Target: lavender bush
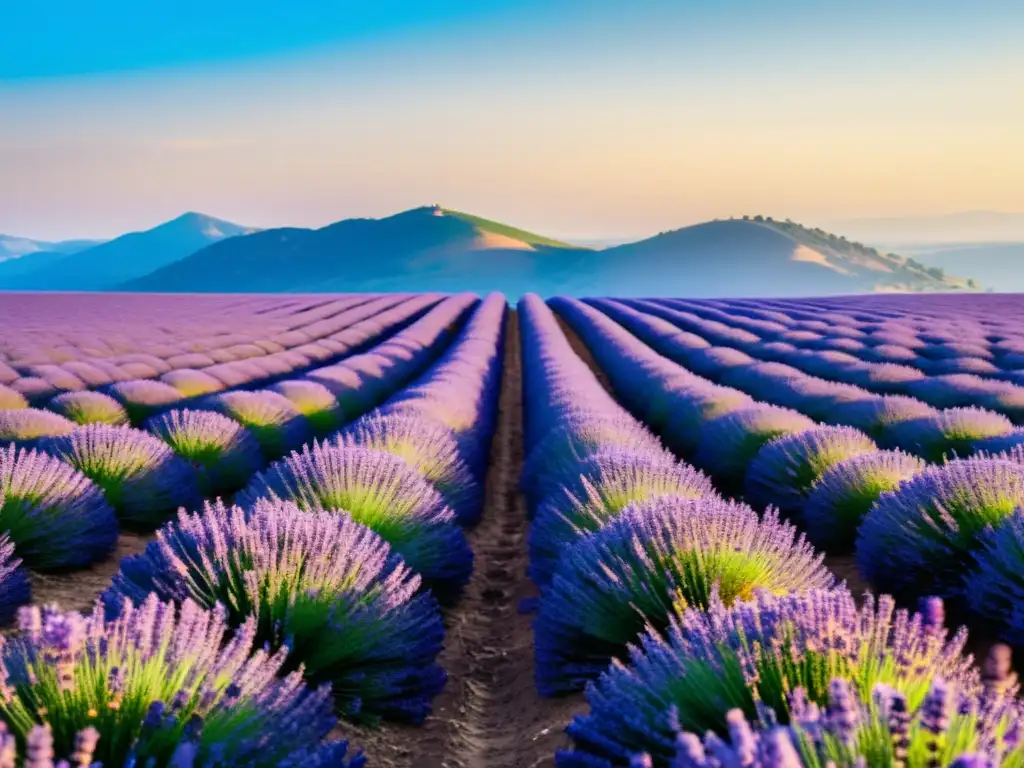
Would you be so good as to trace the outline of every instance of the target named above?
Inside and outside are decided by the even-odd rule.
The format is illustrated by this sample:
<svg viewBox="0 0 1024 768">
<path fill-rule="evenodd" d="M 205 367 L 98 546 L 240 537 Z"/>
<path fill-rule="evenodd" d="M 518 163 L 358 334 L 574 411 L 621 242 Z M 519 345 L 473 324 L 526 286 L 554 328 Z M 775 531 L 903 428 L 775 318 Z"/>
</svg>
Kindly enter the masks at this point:
<svg viewBox="0 0 1024 768">
<path fill-rule="evenodd" d="M 378 533 L 433 590 L 442 602 L 454 599 L 468 580 L 472 570 L 472 554 L 462 530 L 456 525 L 454 513 L 446 506 L 437 490 L 399 458 L 385 453 L 358 448 L 338 448 L 315 444 L 272 465 L 264 472 L 255 476 L 237 498 L 237 504 L 250 507 L 260 498 L 293 501 L 302 509 L 335 511 L 347 515 Z"/>
<path fill-rule="evenodd" d="M 82 567 L 103 559 L 112 551 L 117 541 L 118 527 L 114 511 L 99 488 L 82 474 L 67 464 L 43 453 L 16 449 L 13 445 L 0 450 L 0 528 L 17 545 L 18 555 L 31 567 L 40 571 Z"/>
<path fill-rule="evenodd" d="M 0 445 L 13 444 L 23 447 L 30 447 L 38 444 L 40 440 L 54 436 L 66 435 L 77 429 L 75 423 L 53 412 L 31 408 L 13 410 L 0 410 Z"/>
<path fill-rule="evenodd" d="M 166 444 L 148 433 L 128 427 L 116 427 L 100 424 L 91 424 L 79 428 L 72 434 L 47 440 L 41 444 L 41 449 L 72 466 L 98 485 L 123 524 L 147 528 L 154 527 L 162 523 L 180 507 L 196 506 L 200 498 L 197 474 L 191 465 L 179 456 Z"/>
<path fill-rule="evenodd" d="M 332 442 L 339 447 L 353 447 L 382 452 L 397 456 L 432 484 L 455 514 L 458 522 L 464 526 L 478 521 L 482 508 L 482 487 L 462 458 L 460 445 L 453 431 L 444 425 L 424 417 L 367 415 L 361 418 L 341 430 Z"/>
<path fill-rule="evenodd" d="M 622 512 L 630 503 L 663 496 L 698 498 L 718 496 L 708 478 L 698 471 L 663 454 L 641 454 L 615 449 L 595 455 L 579 466 L 573 477 L 568 477 L 563 487 L 545 500 L 538 509 L 529 536 L 530 563 L 528 573 L 535 583 L 541 586 L 547 585 L 563 552 L 575 542 L 599 529 Z"/>
<path fill-rule="evenodd" d="M 287 380 L 272 385 L 267 389 L 286 398 L 304 416 L 315 435 L 325 435 L 339 428 L 345 422 L 346 417 L 335 395 L 324 386 L 313 381 L 301 380 Z"/>
<path fill-rule="evenodd" d="M 314 683 L 331 682 L 337 711 L 349 718 L 370 723 L 382 717 L 420 722 L 429 714 L 431 698 L 444 687 L 445 674 L 435 663 L 445 633 L 434 598 L 418 592 L 421 581 L 375 532 L 343 516 L 305 511 L 288 502 L 258 501 L 249 513 L 240 508 L 208 503 L 203 514 L 180 513 L 177 520 L 161 529 L 144 554 L 124 559 L 111 587 L 101 597 L 110 615 L 118 614 L 126 598 L 138 606 L 153 592 L 162 600 L 193 601 L 205 607 L 226 606 L 230 625 L 239 626 L 252 617 L 257 621 L 255 643 L 275 649 L 288 647 L 288 668 L 304 664 L 304 675 Z"/>
<path fill-rule="evenodd" d="M 30 598 L 30 582 L 27 574 L 21 566 L 21 561 L 15 555 L 15 547 L 7 535 L 3 533 L 0 537 L 0 625 L 7 625 L 14 617 L 20 607 L 29 602 Z"/>
<path fill-rule="evenodd" d="M 827 426 L 779 437 L 763 446 L 758 452 L 749 466 L 745 478 L 744 491 L 746 499 L 757 507 L 777 506 L 783 514 L 794 517 L 801 517 L 808 494 L 824 473 L 834 465 L 847 459 L 876 452 L 878 446 L 868 437 L 854 428 Z"/>
<path fill-rule="evenodd" d="M 833 586 L 833 578 L 823 563 L 823 556 L 817 555 L 792 526 L 780 522 L 774 509 L 767 512 L 763 520 L 748 506 L 716 499 L 691 500 L 668 496 L 629 505 L 620 516 L 569 548 L 561 559 L 548 590 L 543 593 L 535 625 L 535 675 L 538 691 L 545 696 L 576 690 L 605 670 L 611 658 L 624 658 L 628 647 L 646 630 L 665 631 L 674 612 L 689 607 L 709 609 L 714 590 L 725 604 L 750 599 L 758 588 L 778 594 Z"/>
<path fill-rule="evenodd" d="M 761 706 L 773 710 L 784 725 L 790 721 L 786 694 L 801 687 L 808 701 L 823 706 L 828 702 L 829 681 L 837 677 L 849 681 L 864 698 L 880 683 L 902 694 L 912 711 L 923 705 L 935 679 L 942 679 L 972 697 L 981 694 L 980 676 L 962 652 L 967 638 L 963 629 L 950 641 L 944 628 L 941 600 L 930 601 L 921 615 L 895 609 L 892 598 L 868 599 L 860 609 L 849 592 L 842 589 L 775 596 L 760 591 L 751 602 L 736 602 L 730 609 L 716 602 L 707 613 L 693 608 L 672 623 L 665 638 L 651 632 L 631 654 L 630 664 L 614 663 L 587 692 L 590 713 L 575 718 L 568 729 L 577 750 L 558 754 L 559 766 L 626 765 L 633 755 L 646 752 L 665 765 L 675 754 L 675 729 L 667 713 L 674 707 L 676 724 L 685 731 L 728 733 L 727 713 L 738 708 L 746 718 L 756 718 Z"/>
<path fill-rule="evenodd" d="M 222 608 L 207 611 L 188 601 L 178 610 L 173 603 L 161 603 L 152 594 L 140 607 L 126 605 L 120 618 L 106 622 L 99 606 L 89 618 L 51 608 L 23 608 L 20 617 L 21 635 L 0 641 L 0 668 L 6 693 L 0 703 L 0 718 L 22 744 L 37 725 L 47 725 L 53 742 L 42 745 L 36 735 L 30 745 L 66 755 L 74 753 L 81 731 L 91 728 L 92 760 L 110 766 L 148 765 L 160 768 L 184 765 L 266 768 L 282 765 L 332 765 L 323 759 L 345 754 L 343 744 L 316 746 L 334 726 L 329 688 L 313 691 L 304 685 L 299 671 L 278 679 L 286 658 L 284 650 L 272 655 L 262 650 L 252 651 L 256 630 L 254 618 L 244 623 L 228 640 L 228 625 Z M 308 763 L 295 763 L 295 757 L 316 757 Z"/>
<path fill-rule="evenodd" d="M 903 422 L 892 427 L 883 442 L 887 445 L 897 447 L 920 456 L 931 462 L 940 462 L 945 459 L 968 456 L 971 452 L 974 443 L 981 440 L 1009 435 L 1013 429 L 1012 423 L 1002 415 L 972 407 L 947 409 L 930 416 Z"/>
<path fill-rule="evenodd" d="M 170 407 L 183 399 L 183 395 L 176 389 L 168 384 L 148 379 L 138 379 L 116 383 L 107 388 L 107 393 L 124 406 L 132 424 L 138 426 L 155 413 Z"/>
<path fill-rule="evenodd" d="M 894 491 L 903 483 L 923 471 L 926 465 L 920 458 L 898 451 L 876 451 L 841 461 L 825 471 L 808 494 L 801 517 L 801 523 L 809 538 L 815 545 L 835 554 L 844 554 L 852 552 L 860 524 L 871 508 L 883 494 Z"/>
<path fill-rule="evenodd" d="M 0 410 L 11 410 L 24 409 L 29 407 L 28 402 L 21 393 L 0 383 Z"/>
<path fill-rule="evenodd" d="M 275 392 L 266 391 L 256 392 L 233 391 L 215 395 L 202 401 L 201 407 L 213 410 L 234 420 L 246 428 L 258 441 L 266 459 L 271 461 L 301 447 L 312 439 L 312 432 L 308 421 L 288 399 Z"/>
<path fill-rule="evenodd" d="M 248 430 L 237 422 L 219 413 L 184 409 L 168 411 L 147 421 L 146 429 L 172 448 L 174 452 L 192 465 L 196 472 L 200 492 L 204 497 L 217 493 L 230 493 L 243 488 L 252 476 L 266 465 L 259 443 Z"/>
<path fill-rule="evenodd" d="M 973 564 L 979 536 L 987 525 L 999 524 L 1024 502 L 1024 467 L 1013 462 L 1000 459 L 971 458 L 928 469 L 903 483 L 894 492 L 883 494 L 865 517 L 859 530 L 856 546 L 857 565 L 862 575 L 873 584 L 900 597 L 914 598 L 928 594 L 954 597 L 959 594 L 963 575 Z"/>
<path fill-rule="evenodd" d="M 46 408 L 80 425 L 95 423 L 101 423 L 113 425 L 127 425 L 129 421 L 128 413 L 118 401 L 108 395 L 93 391 L 78 391 L 61 394 L 49 401 Z"/>
</svg>

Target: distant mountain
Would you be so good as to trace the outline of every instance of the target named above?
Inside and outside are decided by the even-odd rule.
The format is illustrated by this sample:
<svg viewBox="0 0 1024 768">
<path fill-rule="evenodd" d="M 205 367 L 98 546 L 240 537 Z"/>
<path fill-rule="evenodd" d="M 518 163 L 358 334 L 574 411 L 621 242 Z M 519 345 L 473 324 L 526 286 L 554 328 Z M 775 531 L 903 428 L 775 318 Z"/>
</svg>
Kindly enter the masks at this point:
<svg viewBox="0 0 1024 768">
<path fill-rule="evenodd" d="M 0 234 L 0 263 L 13 259 L 16 259 L 42 252 L 52 252 L 64 254 L 72 254 L 100 244 L 102 240 L 73 240 L 54 242 L 50 242 Z"/>
<path fill-rule="evenodd" d="M 949 272 L 972 275 L 982 286 L 1002 292 L 1024 292 L 1024 242 L 1005 243 L 964 243 L 926 247 L 915 247 L 912 252 L 917 260 L 931 266 L 941 268 Z"/>
<path fill-rule="evenodd" d="M 916 262 L 837 237 L 820 229 L 811 229 L 789 221 L 775 221 L 759 217 L 708 222 L 661 234 L 650 239 L 597 252 L 591 259 L 592 270 L 574 286 L 573 292 L 594 295 L 669 295 L 693 297 L 760 296 L 782 297 L 888 291 L 930 291 L 967 289 L 967 281 L 949 277 Z"/>
<path fill-rule="evenodd" d="M 600 250 L 581 248 L 475 216 L 434 206 L 415 209 L 382 219 L 350 219 L 319 229 L 273 229 L 216 243 L 120 287 L 125 290 L 202 292 L 457 291 L 501 290 L 513 298 L 528 291 L 552 294 L 642 296 L 793 296 L 885 291 L 959 290 L 968 287 L 967 281 L 945 276 L 942 271 L 798 224 L 758 218 L 710 222 L 666 233 L 643 241 Z"/>
<path fill-rule="evenodd" d="M 317 230 L 289 228 L 268 230 L 211 245 L 184 259 L 124 285 L 123 289 L 139 291 L 281 291 L 484 291 L 499 289 L 512 296 L 536 289 L 538 285 L 570 279 L 573 273 L 584 268 L 591 251 L 485 219 L 435 206 L 415 209 L 381 219 L 347 219 Z"/>
<path fill-rule="evenodd" d="M 971 211 L 932 216 L 903 217 L 847 220 L 833 223 L 830 228 L 847 236 L 861 241 L 893 248 L 904 245 L 917 244 L 1024 242 L 1024 212 Z"/>
<path fill-rule="evenodd" d="M 212 243 L 258 231 L 252 228 L 242 226 L 197 213 L 187 213 L 175 219 L 148 230 L 124 235 L 115 239 L 75 253 L 59 253 L 52 250 L 29 254 L 21 257 L 17 266 L 0 263 L 0 289 L 31 290 L 106 290 L 184 258 Z"/>
</svg>

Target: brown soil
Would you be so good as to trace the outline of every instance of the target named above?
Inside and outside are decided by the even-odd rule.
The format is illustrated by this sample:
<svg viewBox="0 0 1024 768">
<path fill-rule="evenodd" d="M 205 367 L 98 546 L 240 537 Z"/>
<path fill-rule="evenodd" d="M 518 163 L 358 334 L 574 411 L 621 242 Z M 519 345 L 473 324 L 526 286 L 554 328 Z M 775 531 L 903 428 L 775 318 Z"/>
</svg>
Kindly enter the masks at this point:
<svg viewBox="0 0 1024 768">
<path fill-rule="evenodd" d="M 512 311 L 507 320 L 507 336 L 499 421 L 491 452 L 483 519 L 468 535 L 476 558 L 473 576 L 461 601 L 446 614 L 447 638 L 440 662 L 450 675 L 445 691 L 434 701 L 434 714 L 420 727 L 386 725 L 375 731 L 348 729 L 347 737 L 364 749 L 371 764 L 391 768 L 525 768 L 553 765 L 554 752 L 570 743 L 562 731 L 575 714 L 587 709 L 581 695 L 560 699 L 541 699 L 533 684 L 533 645 L 531 617 L 517 612 L 520 601 L 535 594 L 526 576 L 528 527 L 523 500 L 517 488 L 523 458 L 522 377 L 517 318 Z"/>
</svg>

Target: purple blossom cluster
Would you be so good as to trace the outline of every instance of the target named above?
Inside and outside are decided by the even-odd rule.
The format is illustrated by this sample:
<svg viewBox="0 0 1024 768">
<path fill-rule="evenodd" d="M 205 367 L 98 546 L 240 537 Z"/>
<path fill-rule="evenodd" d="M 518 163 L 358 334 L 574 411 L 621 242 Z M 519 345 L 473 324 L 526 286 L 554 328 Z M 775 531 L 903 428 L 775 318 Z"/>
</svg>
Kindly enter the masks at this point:
<svg viewBox="0 0 1024 768">
<path fill-rule="evenodd" d="M 528 573 L 541 590 L 535 622 L 535 682 L 542 696 L 575 691 L 627 656 L 627 649 L 647 630 L 667 627 L 674 613 L 690 605 L 707 607 L 716 590 L 730 601 L 761 588 L 785 592 L 833 585 L 820 557 L 772 511 L 762 520 L 752 508 L 721 500 L 705 474 L 674 457 L 617 403 L 573 350 L 550 308 L 535 295 L 526 295 L 518 305 L 523 342 L 526 457 L 522 482 L 532 510 Z M 673 409 L 672 396 L 701 398 L 682 372 L 644 356 L 643 349 L 612 341 L 613 353 L 604 355 L 583 323 L 577 328 L 602 365 L 614 362 L 613 387 L 620 375 L 665 382 L 663 389 L 621 388 L 628 408 L 668 422 Z M 718 416 L 714 403 L 704 399 L 710 419 Z M 732 401 L 742 409 L 746 399 Z"/>
<path fill-rule="evenodd" d="M 444 634 L 440 613 L 433 598 L 419 591 L 421 581 L 375 532 L 343 515 L 305 511 L 291 503 L 259 501 L 250 510 L 209 503 L 202 514 L 182 514 L 162 529 L 144 554 L 124 559 L 111 587 L 101 597 L 109 615 L 118 615 L 126 603 L 141 604 L 151 595 L 180 604 L 190 600 L 208 608 L 225 605 L 229 623 L 236 628 L 254 616 L 257 622 L 254 642 L 276 650 L 287 647 L 289 668 L 303 665 L 303 674 L 311 683 L 331 683 L 337 711 L 350 718 L 368 721 L 383 717 L 421 722 L 430 710 L 430 700 L 444 685 L 445 675 L 435 662 Z"/>
</svg>

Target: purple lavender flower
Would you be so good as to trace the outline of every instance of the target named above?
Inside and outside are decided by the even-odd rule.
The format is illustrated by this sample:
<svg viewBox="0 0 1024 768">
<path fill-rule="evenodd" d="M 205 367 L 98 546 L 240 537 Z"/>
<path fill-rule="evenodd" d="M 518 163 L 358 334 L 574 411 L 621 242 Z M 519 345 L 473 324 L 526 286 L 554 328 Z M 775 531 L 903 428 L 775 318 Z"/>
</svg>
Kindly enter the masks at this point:
<svg viewBox="0 0 1024 768">
<path fill-rule="evenodd" d="M 347 515 L 378 533 L 432 589 L 442 602 L 454 599 L 468 580 L 472 570 L 472 553 L 451 509 L 446 506 L 438 491 L 403 460 L 390 454 L 358 448 L 340 448 L 313 444 L 256 475 L 235 500 L 244 507 L 253 505 L 260 498 L 293 501 L 302 509 L 335 511 Z"/>
<path fill-rule="evenodd" d="M 267 389 L 283 396 L 305 417 L 315 435 L 325 435 L 339 428 L 345 420 L 346 416 L 333 393 L 324 386 L 313 381 L 303 380 L 285 380 L 272 385 Z"/>
<path fill-rule="evenodd" d="M 0 624 L 6 625 L 13 619 L 20 607 L 29 602 L 30 598 L 30 585 L 27 573 L 21 566 L 21 560 L 15 556 L 15 547 L 6 533 L 0 536 Z"/>
<path fill-rule="evenodd" d="M 731 486 L 741 483 L 750 463 L 763 445 L 780 436 L 802 432 L 815 427 L 814 421 L 794 411 L 773 406 L 757 405 L 731 412 L 707 422 L 700 431 L 694 463 L 707 471 L 721 483 Z"/>
<path fill-rule="evenodd" d="M 251 477 L 266 465 L 259 444 L 248 430 L 237 422 L 219 413 L 184 409 L 168 411 L 146 422 L 146 429 L 168 445 L 195 469 L 201 495 L 205 496 L 236 491 L 244 487 Z"/>
<path fill-rule="evenodd" d="M 0 410 L 0 445 L 12 443 L 21 447 L 31 447 L 37 444 L 43 439 L 60 435 L 67 435 L 76 429 L 77 424 L 59 415 L 49 411 L 32 408 L 13 410 Z"/>
<path fill-rule="evenodd" d="M 665 496 L 629 505 L 620 515 L 591 536 L 581 539 L 564 553 L 548 589 L 541 596 L 539 613 L 534 625 L 536 658 L 535 676 L 540 694 L 551 695 L 581 689 L 586 681 L 597 678 L 612 658 L 621 658 L 646 629 L 664 632 L 674 611 L 689 607 L 708 609 L 714 589 L 726 604 L 752 598 L 755 588 L 777 593 L 833 587 L 833 578 L 823 564 L 823 556 L 817 555 L 792 526 L 780 522 L 775 510 L 769 510 L 762 521 L 751 507 L 714 498 L 696 500 Z"/>
<path fill-rule="evenodd" d="M 442 424 L 423 417 L 381 416 L 371 414 L 363 417 L 342 429 L 332 442 L 339 447 L 353 447 L 388 453 L 400 458 L 432 484 L 455 514 L 458 522 L 463 525 L 472 524 L 479 520 L 483 502 L 481 486 L 462 458 L 459 442 L 452 430 Z"/>
<path fill-rule="evenodd" d="M 1024 467 L 1006 460 L 973 458 L 930 468 L 903 483 L 894 492 L 883 494 L 865 517 L 859 531 L 856 546 L 857 565 L 862 575 L 872 583 L 901 597 L 912 598 L 928 594 L 953 597 L 959 593 L 964 573 L 972 567 L 979 544 L 978 538 L 987 525 L 1000 523 L 1024 502 Z"/>
<path fill-rule="evenodd" d="M 800 517 L 809 492 L 826 471 L 840 462 L 854 457 L 877 452 L 876 444 L 863 433 L 849 427 L 825 426 L 779 437 L 761 447 L 746 471 L 744 490 L 746 499 L 756 507 L 776 506 L 787 516 Z"/>
<path fill-rule="evenodd" d="M 559 755 L 558 765 L 626 765 L 632 755 L 646 752 L 666 766 L 676 753 L 676 731 L 729 733 L 726 713 L 738 708 L 748 719 L 770 709 L 784 725 L 789 719 L 787 695 L 800 687 L 807 705 L 825 706 L 829 699 L 829 681 L 838 676 L 855 686 L 857 695 L 866 700 L 879 683 L 903 695 L 912 711 L 922 704 L 935 678 L 942 678 L 969 697 L 982 695 L 979 673 L 962 653 L 967 638 L 964 630 L 948 641 L 944 629 L 925 625 L 920 616 L 896 610 L 892 598 L 870 599 L 859 609 L 848 590 L 831 591 L 817 590 L 779 596 L 760 591 L 751 602 L 736 602 L 730 609 L 717 602 L 708 612 L 692 608 L 673 621 L 665 637 L 650 632 L 631 653 L 630 664 L 614 663 L 587 691 L 590 713 L 575 718 L 567 730 L 575 743 L 575 752 Z"/>
<path fill-rule="evenodd" d="M 931 405 L 940 408 L 967 407 L 1006 389 L 1007 383 L 970 374 L 945 374 L 925 377 L 907 387 L 909 394 Z"/>
<path fill-rule="evenodd" d="M 672 768 L 722 768 L 726 766 L 747 766 L 751 768 L 778 768 L 783 765 L 799 768 L 827 765 L 849 767 L 874 765 L 911 766 L 940 765 L 961 768 L 995 768 L 999 765 L 1016 765 L 1024 756 L 1024 752 L 1011 733 L 1020 724 L 1020 707 L 1004 707 L 999 711 L 981 710 L 979 699 L 956 691 L 965 713 L 934 714 L 946 706 L 952 690 L 940 677 L 933 680 L 925 702 L 916 712 L 908 713 L 905 696 L 883 685 L 876 685 L 869 698 L 852 689 L 847 679 L 835 678 L 830 682 L 828 706 L 824 710 L 806 702 L 806 691 L 799 687 L 790 695 L 790 726 L 778 726 L 765 717 L 750 723 L 739 708 L 727 713 L 729 742 L 710 731 L 702 738 L 693 732 L 681 732 L 676 736 L 675 754 L 659 764 Z M 559 765 L 611 765 L 605 761 L 585 763 L 569 752 Z M 632 758 L 645 761 L 644 765 L 656 765 L 650 754 Z"/>
<path fill-rule="evenodd" d="M 179 368 L 162 374 L 159 380 L 177 390 L 183 398 L 190 398 L 213 394 L 224 389 L 224 384 L 214 377 L 202 371 L 185 368 Z"/>
<path fill-rule="evenodd" d="M 125 425 L 129 423 L 129 416 L 123 406 L 113 398 L 100 392 L 88 391 L 62 393 L 48 402 L 47 408 L 77 424 L 102 423 L 113 425 Z"/>
<path fill-rule="evenodd" d="M 124 406 L 133 425 L 139 426 L 149 417 L 179 402 L 184 397 L 177 389 L 165 383 L 149 379 L 139 379 L 115 383 L 107 388 L 107 393 Z"/>
<path fill-rule="evenodd" d="M 24 409 L 29 407 L 28 402 L 22 394 L 0 383 L 0 410 L 11 410 Z"/>
<path fill-rule="evenodd" d="M 925 462 L 914 456 L 898 451 L 876 451 L 841 461 L 825 471 L 810 491 L 804 504 L 801 520 L 809 538 L 815 545 L 835 554 L 852 552 L 859 527 L 864 517 L 882 494 L 896 490 L 900 485 L 925 469 Z"/>
<path fill-rule="evenodd" d="M 530 511 L 577 470 L 580 464 L 595 454 L 613 447 L 640 452 L 657 452 L 661 449 L 659 440 L 640 423 L 625 413 L 592 413 L 575 410 L 566 415 L 559 426 L 549 431 L 531 451 L 525 461 L 520 484 L 527 496 Z"/>
<path fill-rule="evenodd" d="M 181 765 L 228 765 L 252 768 L 292 765 L 291 756 L 313 750 L 334 726 L 330 688 L 308 689 L 297 671 L 278 679 L 286 660 L 285 652 L 253 651 L 257 620 L 247 619 L 229 639 L 227 618 L 220 606 L 209 612 L 189 601 L 178 608 L 151 595 L 138 607 L 126 603 L 120 618 L 106 623 L 99 606 L 89 618 L 48 608 L 22 608 L 20 636 L 3 640 L 0 653 L 6 697 L 0 702 L 0 715 L 20 741 L 25 738 L 39 724 L 53 729 L 31 739 L 28 748 L 66 755 L 91 746 L 93 760 L 110 766 L 149 765 L 171 768 Z M 337 757 L 338 744 L 322 747 Z M 80 735 L 91 726 L 97 734 Z"/>
<path fill-rule="evenodd" d="M 972 612 L 996 628 L 1002 638 L 1016 646 L 1024 645 L 1024 509 L 1018 508 L 1004 520 L 981 534 L 979 548 L 975 555 L 977 563 L 967 574 L 964 587 L 966 602 Z"/>
<path fill-rule="evenodd" d="M 859 429 L 877 441 L 883 441 L 894 425 L 915 419 L 933 416 L 937 412 L 930 406 L 913 398 L 897 395 L 888 395 L 865 400 L 839 404 L 834 408 L 829 420 L 834 423 L 847 425 Z"/>
<path fill-rule="evenodd" d="M 204 514 L 179 514 L 178 520 L 163 527 L 144 554 L 124 559 L 111 587 L 101 596 L 109 615 L 118 615 L 126 598 L 138 606 L 153 592 L 162 600 L 192 600 L 209 609 L 219 603 L 227 607 L 229 623 L 237 627 L 253 615 L 257 620 L 256 645 L 288 649 L 290 668 L 302 664 L 308 681 L 333 684 L 337 710 L 349 718 L 371 722 L 381 717 L 421 722 L 430 710 L 430 700 L 444 685 L 445 675 L 435 662 L 444 634 L 440 613 L 432 596 L 418 592 L 421 581 L 375 532 L 341 515 L 305 511 L 291 503 L 260 500 L 249 513 L 238 507 L 207 504 Z"/>
<path fill-rule="evenodd" d="M 597 530 L 620 514 L 630 503 L 663 496 L 672 496 L 691 499 L 718 496 L 708 478 L 694 468 L 666 457 L 664 453 L 648 454 L 613 449 L 593 456 L 577 468 L 574 477 L 567 478 L 563 487 L 545 500 L 538 509 L 529 535 L 530 564 L 527 572 L 536 584 L 543 586 L 548 583 L 561 556 L 573 543 Z"/>
<path fill-rule="evenodd" d="M 258 441 L 266 459 L 272 461 L 300 448 L 313 438 L 309 422 L 287 398 L 275 392 L 265 390 L 258 392 L 232 391 L 219 394 L 203 400 L 201 407 L 211 409 L 236 421 L 246 428 Z"/>
<path fill-rule="evenodd" d="M 0 450 L 0 530 L 4 530 L 18 548 L 18 555 L 36 570 L 48 570 L 83 567 L 106 557 L 113 549 L 117 541 L 118 529 L 116 516 L 100 489 L 87 478 L 69 465 L 43 453 L 16 449 L 13 445 Z"/>
<path fill-rule="evenodd" d="M 678 454 L 684 456 L 693 456 L 697 451 L 700 432 L 704 425 L 712 420 L 729 413 L 750 407 L 754 404 L 749 395 L 738 390 L 714 385 L 670 399 L 668 412 L 661 434 L 668 445 Z"/>
<path fill-rule="evenodd" d="M 23 376 L 8 384 L 9 388 L 21 394 L 33 407 L 46 402 L 60 391 L 50 383 L 42 378 L 35 376 Z"/>
<path fill-rule="evenodd" d="M 73 434 L 49 439 L 41 444 L 41 450 L 67 463 L 94 482 L 101 490 L 122 523 L 146 528 L 158 526 L 180 507 L 192 507 L 200 499 L 197 474 L 191 465 L 179 456 L 166 444 L 148 433 L 128 427 L 117 427 L 101 424 L 91 424 L 78 428 Z"/>
<path fill-rule="evenodd" d="M 970 454 L 975 443 L 983 439 L 1007 436 L 1013 431 L 1013 424 L 1005 417 L 993 412 L 971 407 L 967 408 L 953 408 L 940 411 L 933 415 L 896 424 L 889 429 L 882 443 L 899 448 L 933 462 L 940 462 L 944 459 L 966 456 Z"/>
</svg>

